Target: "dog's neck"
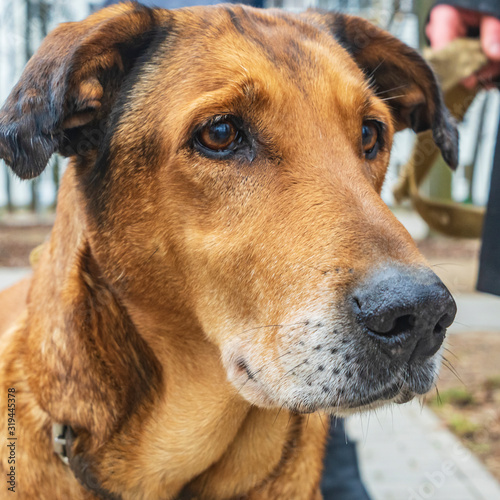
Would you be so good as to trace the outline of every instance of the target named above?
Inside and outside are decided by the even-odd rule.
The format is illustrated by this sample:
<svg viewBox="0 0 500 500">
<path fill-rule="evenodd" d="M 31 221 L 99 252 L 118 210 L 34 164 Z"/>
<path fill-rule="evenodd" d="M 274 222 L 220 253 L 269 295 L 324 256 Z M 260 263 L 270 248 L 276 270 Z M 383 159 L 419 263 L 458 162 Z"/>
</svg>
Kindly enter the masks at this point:
<svg viewBox="0 0 500 500">
<path fill-rule="evenodd" d="M 29 305 L 31 321 L 28 325 L 29 347 L 25 362 L 41 407 L 57 422 L 71 425 L 78 433 L 74 452 L 83 454 L 104 488 L 111 490 L 116 483 L 109 481 L 111 470 L 125 491 L 135 491 L 140 498 L 173 498 L 187 487 L 194 492 L 210 492 L 211 497 L 226 498 L 235 491 L 244 494 L 270 476 L 283 460 L 287 446 L 296 431 L 295 418 L 285 411 L 265 410 L 250 406 L 227 380 L 218 348 L 207 340 L 194 321 L 170 311 L 161 311 L 156 314 L 121 297 L 106 281 L 93 258 L 80 197 L 73 175 L 66 175 L 60 193 L 57 219 L 51 237 L 35 270 Z M 95 385 L 94 376 L 97 371 L 101 380 L 106 380 L 106 388 Z M 50 355 L 41 356 L 51 344 Z"/>
</svg>

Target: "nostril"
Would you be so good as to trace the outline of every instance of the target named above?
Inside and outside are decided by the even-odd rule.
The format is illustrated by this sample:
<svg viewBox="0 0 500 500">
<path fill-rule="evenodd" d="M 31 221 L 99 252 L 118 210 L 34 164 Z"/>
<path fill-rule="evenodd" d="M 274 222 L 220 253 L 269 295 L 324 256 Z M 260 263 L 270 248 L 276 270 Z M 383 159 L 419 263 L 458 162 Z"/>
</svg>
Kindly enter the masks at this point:
<svg viewBox="0 0 500 500">
<path fill-rule="evenodd" d="M 433 331 L 434 334 L 438 335 L 442 335 L 446 330 L 453 322 L 454 318 L 453 316 L 447 313 L 445 313 L 440 319 L 436 325 Z"/>
<path fill-rule="evenodd" d="M 438 323 L 434 329 L 433 333 L 439 335 L 440 335 L 444 332 L 445 328 L 443 327 Z"/>
<path fill-rule="evenodd" d="M 392 327 L 388 330 L 384 331 L 377 331 L 377 329 L 372 329 L 373 332 L 381 336 L 388 337 L 394 337 L 398 336 L 403 333 L 411 330 L 415 326 L 416 320 L 415 316 L 410 314 L 406 314 L 396 318 L 394 322 Z"/>
<path fill-rule="evenodd" d="M 380 308 L 372 308 L 369 301 L 361 301 L 359 297 L 353 295 L 353 308 L 360 319 L 371 332 L 379 336 L 388 338 L 397 336 L 412 329 L 416 323 L 416 316 L 413 314 L 403 314 L 402 308 L 396 309 L 388 308 L 381 311 Z"/>
<path fill-rule="evenodd" d="M 452 325 L 453 322 L 455 318 L 455 312 L 454 310 L 453 314 L 445 313 L 440 319 L 438 323 L 441 327 L 445 329 Z M 456 311 L 456 307 L 455 305 L 455 309 Z"/>
<path fill-rule="evenodd" d="M 389 333 L 394 336 L 394 335 L 398 335 L 403 332 L 410 330 L 414 327 L 416 323 L 416 319 L 414 315 L 408 314 L 397 318 L 394 328 Z"/>
</svg>

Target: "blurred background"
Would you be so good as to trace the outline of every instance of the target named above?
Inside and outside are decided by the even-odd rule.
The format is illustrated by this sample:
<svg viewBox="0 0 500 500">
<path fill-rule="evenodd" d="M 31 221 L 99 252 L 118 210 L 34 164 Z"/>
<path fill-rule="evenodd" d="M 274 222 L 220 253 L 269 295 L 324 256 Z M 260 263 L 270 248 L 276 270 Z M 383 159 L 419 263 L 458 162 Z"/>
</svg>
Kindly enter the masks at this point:
<svg viewBox="0 0 500 500">
<path fill-rule="evenodd" d="M 357 440 L 362 474 L 372 498 L 381 500 L 426 498 L 462 500 L 477 499 L 500 500 L 500 489 L 495 479 L 500 480 L 500 298 L 475 292 L 480 240 L 445 237 L 430 228 L 414 210 L 410 202 L 396 203 L 393 191 L 410 156 L 416 135 L 405 130 L 397 134 L 383 194 L 384 200 L 408 229 L 435 270 L 456 297 L 459 313 L 448 337 L 447 353 L 437 390 L 427 396 L 423 407 L 407 405 L 348 421 L 346 439 Z M 66 164 L 66 159 L 54 156 L 45 172 L 35 181 L 19 181 L 0 160 L 0 290 L 29 272 L 29 252 L 48 236 L 53 221 L 58 185 Z M 430 198 L 456 202 L 466 206 L 484 206 L 487 201 L 500 106 L 500 96 L 497 89 L 478 93 L 460 125 L 460 165 L 453 175 L 439 158 L 419 190 Z M 0 0 L 0 102 L 4 101 L 25 65 L 45 35 L 60 22 L 81 20 L 103 4 L 96 0 Z M 392 33 L 414 48 L 421 49 L 425 43 L 423 31 L 432 0 L 264 0 L 264 6 L 299 11 L 309 7 L 319 7 L 364 16 Z M 450 473 L 445 465 L 451 461 L 453 467 Z"/>
</svg>

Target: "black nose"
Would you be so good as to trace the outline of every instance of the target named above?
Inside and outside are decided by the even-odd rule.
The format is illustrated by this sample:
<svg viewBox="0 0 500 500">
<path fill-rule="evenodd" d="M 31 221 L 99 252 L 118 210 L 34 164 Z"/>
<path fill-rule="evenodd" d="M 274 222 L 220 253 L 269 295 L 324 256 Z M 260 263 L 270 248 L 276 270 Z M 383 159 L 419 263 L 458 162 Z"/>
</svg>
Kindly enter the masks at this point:
<svg viewBox="0 0 500 500">
<path fill-rule="evenodd" d="M 433 272 L 424 268 L 411 269 L 399 267 L 387 267 L 370 276 L 353 294 L 353 308 L 359 322 L 363 324 L 370 335 L 382 342 L 388 349 L 392 356 L 400 358 L 430 357 L 438 351 L 444 339 L 447 327 L 451 326 L 456 314 L 456 304 L 448 290 Z"/>
</svg>

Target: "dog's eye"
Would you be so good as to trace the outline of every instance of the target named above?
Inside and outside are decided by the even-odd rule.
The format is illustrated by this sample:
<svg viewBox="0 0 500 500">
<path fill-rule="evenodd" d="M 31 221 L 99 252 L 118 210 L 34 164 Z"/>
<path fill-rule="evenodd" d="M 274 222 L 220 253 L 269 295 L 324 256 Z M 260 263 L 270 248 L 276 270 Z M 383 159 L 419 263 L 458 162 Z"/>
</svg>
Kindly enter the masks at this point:
<svg viewBox="0 0 500 500">
<path fill-rule="evenodd" d="M 380 136 L 380 126 L 378 122 L 374 120 L 368 120 L 363 123 L 362 128 L 362 146 L 364 153 L 365 157 L 369 160 L 374 159 L 378 152 L 380 145 L 379 134 Z"/>
<path fill-rule="evenodd" d="M 197 136 L 199 143 L 211 151 L 220 152 L 230 149 L 236 143 L 238 136 L 238 132 L 232 121 L 225 119 L 227 120 L 222 120 L 205 125 L 199 132 Z"/>
<path fill-rule="evenodd" d="M 202 155 L 206 157 L 218 160 L 231 159 L 252 163 L 256 155 L 255 141 L 249 128 L 240 117 L 233 115 L 217 115 L 201 124 L 194 131 L 189 146 Z"/>
</svg>

